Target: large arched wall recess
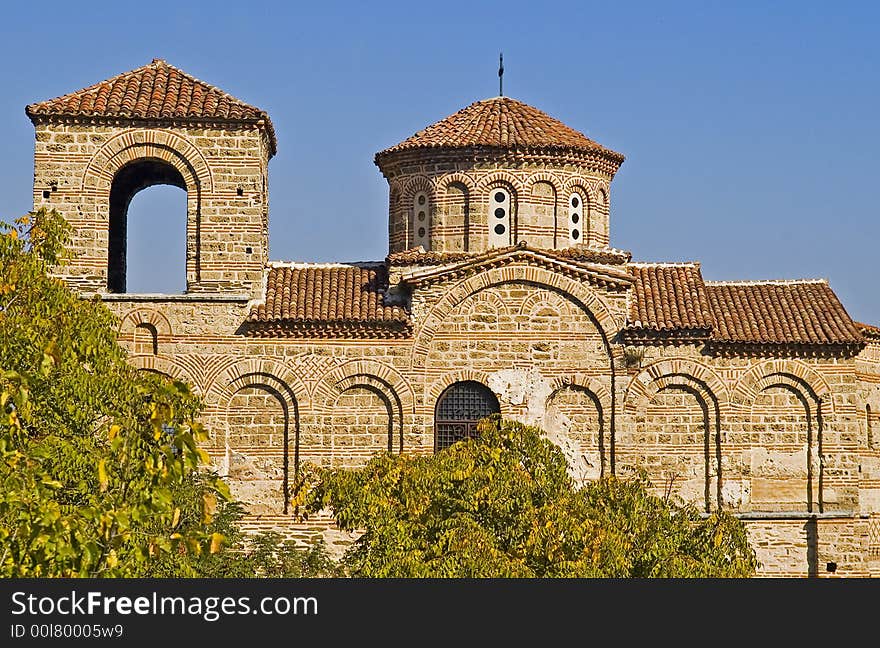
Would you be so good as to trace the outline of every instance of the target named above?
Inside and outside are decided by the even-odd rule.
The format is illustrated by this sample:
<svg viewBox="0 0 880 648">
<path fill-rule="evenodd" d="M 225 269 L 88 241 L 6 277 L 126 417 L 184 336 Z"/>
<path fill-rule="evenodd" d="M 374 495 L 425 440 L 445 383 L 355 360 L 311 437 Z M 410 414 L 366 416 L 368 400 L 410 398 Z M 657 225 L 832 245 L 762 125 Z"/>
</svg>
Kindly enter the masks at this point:
<svg viewBox="0 0 880 648">
<path fill-rule="evenodd" d="M 560 293 L 587 313 L 600 333 L 610 362 L 614 354 L 609 340 L 620 330 L 622 324 L 603 300 L 595 292 L 566 276 L 540 267 L 519 265 L 509 265 L 488 270 L 466 278 L 454 286 L 432 307 L 419 327 L 413 341 L 411 360 L 411 369 L 416 370 L 424 369 L 432 341 L 443 322 L 453 309 L 474 294 L 489 287 L 510 283 L 525 283 Z"/>
<path fill-rule="evenodd" d="M 640 417 L 645 417 L 652 402 L 663 392 L 677 390 L 691 395 L 702 412 L 703 466 L 701 498 L 706 510 L 724 507 L 723 491 L 724 479 L 722 472 L 724 463 L 723 450 L 724 437 L 722 421 L 729 403 L 729 394 L 725 384 L 715 372 L 706 365 L 687 359 L 669 359 L 655 362 L 647 366 L 631 380 L 626 389 L 623 413 L 625 424 L 624 428 L 630 435 L 638 433 Z M 619 439 L 620 450 L 631 453 L 634 447 L 627 447 L 628 439 Z M 643 420 L 644 425 L 655 425 Z"/>
<path fill-rule="evenodd" d="M 225 464 L 229 479 L 237 485 L 246 488 L 259 484 L 263 507 L 270 501 L 272 511 L 287 514 L 291 492 L 291 471 L 294 476 L 294 483 L 299 472 L 300 420 L 300 404 L 292 387 L 275 374 L 262 371 L 250 371 L 246 369 L 228 381 L 220 393 L 214 392 L 219 398 L 216 402 L 222 417 L 225 434 Z M 251 481 L 246 471 L 243 476 L 233 477 L 233 458 L 236 452 L 243 455 L 245 461 L 253 462 L 266 472 L 268 465 L 281 472 L 281 484 L 282 504 L 277 504 L 275 487 L 265 487 L 265 472 L 261 483 Z M 280 422 L 272 417 L 272 412 L 266 410 L 265 399 L 259 405 L 260 417 L 266 417 L 258 430 L 248 425 L 237 426 L 232 419 L 241 413 L 237 406 L 253 406 L 247 399 L 269 395 L 272 403 L 279 407 L 283 418 Z M 251 437 L 258 436 L 268 437 L 274 443 L 268 444 L 264 441 L 255 442 Z M 280 431 L 281 441 L 273 439 L 271 435 Z M 241 444 L 236 432 L 244 436 L 245 443 Z M 244 398 L 244 404 L 235 400 Z"/>
<path fill-rule="evenodd" d="M 587 453 L 593 453 L 598 457 L 599 463 L 598 474 L 592 475 L 600 477 L 605 475 L 607 466 L 610 466 L 611 434 L 610 418 L 613 408 L 613 401 L 612 396 L 605 384 L 597 377 L 584 374 L 572 374 L 556 377 L 550 381 L 550 392 L 545 403 L 545 409 L 546 415 L 550 415 L 555 406 L 557 413 L 564 413 L 570 415 L 571 411 L 566 412 L 566 405 L 558 403 L 559 398 L 569 391 L 569 396 L 573 393 L 584 394 L 595 409 L 598 427 L 595 431 L 596 438 L 587 445 L 582 447 L 578 453 L 585 461 Z M 576 432 L 583 434 L 589 430 L 576 430 Z"/>
<path fill-rule="evenodd" d="M 819 513 L 824 511 L 826 459 L 823 448 L 828 418 L 833 416 L 834 404 L 829 387 L 821 375 L 805 364 L 792 360 L 773 360 L 753 366 L 737 384 L 735 395 L 738 414 L 750 422 L 749 431 L 752 436 L 769 434 L 770 440 L 762 440 L 761 447 L 771 453 L 770 458 L 775 463 L 788 465 L 789 472 L 780 480 L 773 465 L 766 461 L 751 470 L 752 481 L 761 480 L 772 485 L 772 489 L 764 488 L 758 497 L 753 486 L 752 506 L 768 508 L 791 507 L 812 512 L 817 504 Z M 771 401 L 787 392 L 793 400 L 782 406 Z M 791 460 L 801 463 L 797 473 L 791 473 Z"/>
<path fill-rule="evenodd" d="M 415 411 L 415 395 L 411 386 L 398 371 L 384 364 L 371 360 L 352 360 L 330 370 L 315 383 L 311 393 L 311 400 L 316 408 L 324 412 L 331 412 L 334 404 L 341 394 L 350 389 L 360 387 L 370 389 L 379 394 L 386 400 L 391 410 L 393 447 L 399 452 L 404 450 L 403 445 L 404 432 L 407 422 Z"/>
</svg>

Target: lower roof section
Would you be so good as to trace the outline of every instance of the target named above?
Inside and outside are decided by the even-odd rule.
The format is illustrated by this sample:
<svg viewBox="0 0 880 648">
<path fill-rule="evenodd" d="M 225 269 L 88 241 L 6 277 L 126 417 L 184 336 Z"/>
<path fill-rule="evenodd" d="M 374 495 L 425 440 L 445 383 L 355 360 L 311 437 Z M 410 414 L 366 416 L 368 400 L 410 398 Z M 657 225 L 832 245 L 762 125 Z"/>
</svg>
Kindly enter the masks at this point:
<svg viewBox="0 0 880 648">
<path fill-rule="evenodd" d="M 433 253 L 415 250 L 390 256 L 385 261 L 344 264 L 271 263 L 267 269 L 264 299 L 254 304 L 242 330 L 248 335 L 264 337 L 319 336 L 324 337 L 389 337 L 408 336 L 413 328 L 407 308 L 398 295 L 389 299 L 389 268 L 408 266 L 416 278 L 426 273 L 455 281 L 454 270 L 466 266 L 470 271 L 479 272 L 485 262 L 527 262 L 533 256 L 552 256 L 555 261 L 572 263 L 588 279 L 598 272 L 618 289 L 631 286 L 626 324 L 619 338 L 626 343 L 708 343 L 714 345 L 750 345 L 763 348 L 802 346 L 849 352 L 862 347 L 880 333 L 880 329 L 854 322 L 826 280 L 704 281 L 699 263 L 620 263 L 621 259 L 573 258 L 568 254 L 531 250 L 519 245 L 479 255 Z"/>
</svg>

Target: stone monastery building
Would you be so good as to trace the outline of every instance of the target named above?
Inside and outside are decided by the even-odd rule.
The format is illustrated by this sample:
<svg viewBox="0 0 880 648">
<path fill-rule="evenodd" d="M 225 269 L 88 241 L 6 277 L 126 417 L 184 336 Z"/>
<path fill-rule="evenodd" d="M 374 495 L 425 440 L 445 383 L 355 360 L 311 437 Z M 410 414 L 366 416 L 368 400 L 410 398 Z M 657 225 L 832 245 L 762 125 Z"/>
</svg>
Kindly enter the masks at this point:
<svg viewBox="0 0 880 648">
<path fill-rule="evenodd" d="M 728 508 L 745 520 L 765 576 L 880 576 L 880 329 L 853 321 L 825 280 L 706 282 L 699 263 L 641 263 L 609 245 L 611 181 L 625 158 L 530 105 L 502 96 L 476 102 L 376 154 L 375 163 L 389 184 L 388 256 L 373 263 L 333 264 L 274 262 L 268 259 L 268 165 L 278 146 L 268 114 L 156 58 L 152 63 L 76 92 L 26 107 L 36 131 L 34 205 L 57 208 L 72 224 L 74 259 L 61 276 L 85 295 L 98 294 L 120 318 L 119 333 L 136 367 L 186 380 L 204 400 L 215 465 L 250 509 L 250 528 L 276 528 L 298 538 L 328 528 L 329 517 L 296 524 L 286 502 L 299 465 L 359 466 L 377 451 L 431 453 L 475 432 L 475 420 L 492 412 L 541 426 L 568 456 L 573 476 L 585 480 L 644 466 L 660 492 L 668 488 L 707 511 Z M 160 295 L 126 293 L 126 221 L 129 202 L 137 192 L 158 183 L 186 190 L 186 292 Z"/>
</svg>

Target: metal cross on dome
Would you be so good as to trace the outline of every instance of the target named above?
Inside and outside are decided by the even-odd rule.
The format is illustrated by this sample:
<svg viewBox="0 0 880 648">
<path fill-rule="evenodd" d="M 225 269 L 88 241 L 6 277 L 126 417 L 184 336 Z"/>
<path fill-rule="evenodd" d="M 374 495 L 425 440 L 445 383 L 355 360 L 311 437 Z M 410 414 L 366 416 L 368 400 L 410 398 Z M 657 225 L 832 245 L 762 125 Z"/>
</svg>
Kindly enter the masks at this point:
<svg viewBox="0 0 880 648">
<path fill-rule="evenodd" d="M 503 52 L 499 52 L 499 67 L 498 71 L 499 81 L 499 96 L 503 96 L 503 74 L 504 70 L 503 65 Z"/>
</svg>

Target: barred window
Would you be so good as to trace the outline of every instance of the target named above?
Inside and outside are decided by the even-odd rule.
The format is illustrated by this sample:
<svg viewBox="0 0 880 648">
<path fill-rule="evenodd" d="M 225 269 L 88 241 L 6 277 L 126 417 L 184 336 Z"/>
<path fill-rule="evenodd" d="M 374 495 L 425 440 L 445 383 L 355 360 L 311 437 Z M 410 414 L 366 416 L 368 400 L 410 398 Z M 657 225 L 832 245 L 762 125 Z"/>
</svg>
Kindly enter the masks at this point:
<svg viewBox="0 0 880 648">
<path fill-rule="evenodd" d="M 462 381 L 449 386 L 438 399 L 435 411 L 435 451 L 443 450 L 459 440 L 477 437 L 477 422 L 483 418 L 500 411 L 498 400 L 489 388 L 476 381 Z"/>
</svg>

